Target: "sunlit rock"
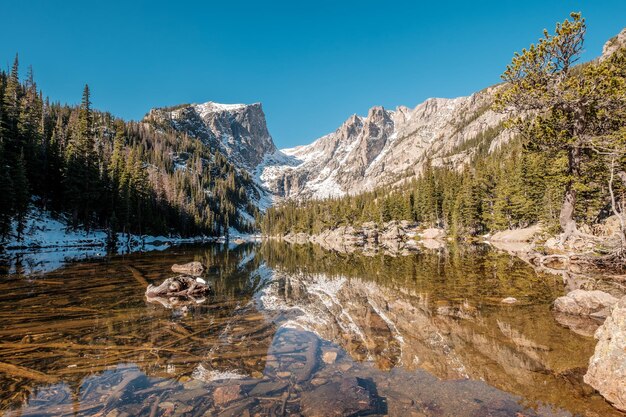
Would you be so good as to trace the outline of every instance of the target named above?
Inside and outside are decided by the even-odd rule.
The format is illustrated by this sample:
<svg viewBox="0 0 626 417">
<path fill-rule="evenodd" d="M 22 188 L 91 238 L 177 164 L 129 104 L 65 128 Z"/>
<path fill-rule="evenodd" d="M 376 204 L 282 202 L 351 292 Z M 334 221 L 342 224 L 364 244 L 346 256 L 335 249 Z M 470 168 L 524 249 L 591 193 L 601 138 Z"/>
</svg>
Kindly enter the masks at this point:
<svg viewBox="0 0 626 417">
<path fill-rule="evenodd" d="M 598 341 L 594 353 L 589 362 L 589 368 L 583 380 L 598 390 L 600 394 L 620 410 L 626 411 L 626 296 L 613 306 L 611 314 L 596 332 L 595 337 Z"/>
</svg>

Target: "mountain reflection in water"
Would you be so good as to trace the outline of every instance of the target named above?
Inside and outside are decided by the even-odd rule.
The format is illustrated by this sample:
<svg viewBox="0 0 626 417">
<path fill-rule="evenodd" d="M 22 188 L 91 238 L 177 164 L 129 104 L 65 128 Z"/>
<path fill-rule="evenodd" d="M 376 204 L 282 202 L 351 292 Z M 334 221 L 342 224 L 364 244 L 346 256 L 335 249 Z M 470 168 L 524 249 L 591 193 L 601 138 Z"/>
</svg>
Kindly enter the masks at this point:
<svg viewBox="0 0 626 417">
<path fill-rule="evenodd" d="M 518 259 L 478 246 L 461 248 L 453 246 L 400 257 L 329 252 L 315 246 L 295 246 L 267 241 L 264 245 L 181 247 L 158 253 L 137 254 L 74 264 L 40 276 L 5 275 L 0 277 L 0 410 L 0 415 L 15 416 L 44 415 L 145 416 L 260 415 L 535 416 L 620 416 L 581 380 L 595 342 L 559 325 L 550 310 L 550 302 L 564 291 L 559 277 L 538 274 Z M 171 276 L 170 265 L 198 259 L 208 267 L 203 276 L 217 291 L 204 303 L 183 308 L 168 309 L 146 302 L 141 278 L 153 284 Z M 503 297 L 516 297 L 520 303 L 506 306 L 499 302 Z"/>
</svg>

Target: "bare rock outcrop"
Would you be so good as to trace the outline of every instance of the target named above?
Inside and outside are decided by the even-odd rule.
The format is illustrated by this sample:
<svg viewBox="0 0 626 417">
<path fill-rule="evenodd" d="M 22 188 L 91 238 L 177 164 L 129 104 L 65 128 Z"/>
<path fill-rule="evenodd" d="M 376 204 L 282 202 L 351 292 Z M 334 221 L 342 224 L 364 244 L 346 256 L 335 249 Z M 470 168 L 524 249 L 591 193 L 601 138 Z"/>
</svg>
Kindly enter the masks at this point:
<svg viewBox="0 0 626 417">
<path fill-rule="evenodd" d="M 626 296 L 613 306 L 610 315 L 596 332 L 595 337 L 598 341 L 594 354 L 590 360 L 588 370 L 583 380 L 593 387 L 607 400 L 620 410 L 626 411 Z"/>
<path fill-rule="evenodd" d="M 277 151 L 267 127 L 265 117 L 261 103 L 247 104 L 222 104 L 209 101 L 201 104 L 192 104 L 182 105 L 171 108 L 154 108 L 144 117 L 143 122 L 164 126 L 186 134 L 197 139 L 214 150 L 218 150 L 233 163 L 250 171 L 254 170 L 267 156 Z"/>
<path fill-rule="evenodd" d="M 606 59 L 620 49 L 626 47 L 626 27 L 620 33 L 606 42 L 603 47 L 602 54 L 600 58 L 601 61 Z"/>
<path fill-rule="evenodd" d="M 541 227 L 538 225 L 534 225 L 526 228 L 514 229 L 501 231 L 494 233 L 489 239 L 490 241 L 505 242 L 529 242 L 541 231 Z"/>
</svg>

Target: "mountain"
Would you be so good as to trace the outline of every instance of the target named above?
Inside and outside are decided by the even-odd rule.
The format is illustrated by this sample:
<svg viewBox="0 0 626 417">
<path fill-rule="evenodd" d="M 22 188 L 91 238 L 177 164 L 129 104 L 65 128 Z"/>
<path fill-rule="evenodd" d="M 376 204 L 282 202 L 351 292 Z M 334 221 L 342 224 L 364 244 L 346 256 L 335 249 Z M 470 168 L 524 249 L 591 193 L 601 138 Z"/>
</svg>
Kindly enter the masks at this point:
<svg viewBox="0 0 626 417">
<path fill-rule="evenodd" d="M 458 168 L 468 161 L 479 145 L 494 148 L 507 141 L 511 135 L 502 129 L 503 115 L 494 113 L 490 108 L 496 86 L 468 96 L 451 99 L 431 98 L 412 109 L 402 106 L 391 111 L 379 106 L 371 108 L 365 117 L 352 115 L 334 132 L 320 138 L 310 144 L 281 151 L 285 158 L 290 158 L 287 164 L 275 157 L 278 163 L 265 165 L 259 176 L 264 186 L 280 197 L 300 199 L 334 197 L 362 192 L 386 184 L 392 184 L 418 175 L 428 160 L 435 166 L 447 165 Z"/>
<path fill-rule="evenodd" d="M 274 153 L 276 149 L 271 136 L 267 128 L 264 112 L 260 103 L 248 104 L 222 104 L 209 101 L 202 104 L 187 104 L 174 107 L 152 109 L 144 118 L 144 122 L 171 128 L 188 136 L 199 139 L 213 151 L 219 151 L 232 163 L 249 171 L 253 171 L 263 160 L 266 154 Z"/>
<path fill-rule="evenodd" d="M 436 166 L 447 165 L 458 167 L 468 161 L 479 145 L 495 147 L 509 139 L 509 135 L 501 131 L 503 116 L 489 110 L 496 86 L 466 97 L 452 99 L 430 98 L 413 109 L 401 106 L 391 111 L 380 106 L 372 107 L 366 116 L 352 115 L 335 131 L 316 140 L 311 144 L 278 151 L 267 128 L 261 104 L 222 104 L 211 102 L 153 109 L 143 118 L 145 123 L 173 130 L 199 140 L 206 146 L 225 155 L 229 162 L 245 170 L 255 178 L 267 197 L 307 199 L 337 196 L 365 191 L 384 184 L 392 184 L 419 174 L 427 160 Z"/>
<path fill-rule="evenodd" d="M 466 97 L 451 98 L 430 98 L 412 109 L 404 106 L 391 110 L 378 106 L 372 107 L 366 116 L 352 115 L 335 131 L 319 138 L 310 144 L 278 151 L 267 128 L 261 103 L 228 105 L 211 102 L 150 110 L 145 119 L 160 123 L 198 139 L 208 146 L 223 153 L 231 163 L 248 171 L 267 194 L 279 199 L 319 199 L 360 193 L 385 185 L 394 185 L 418 176 L 429 161 L 432 166 L 445 166 L 460 170 L 480 148 L 491 152 L 510 140 L 512 133 L 503 129 L 504 116 L 491 110 L 494 94 L 500 86 L 495 85 Z M 600 60 L 604 59 L 626 44 L 626 29 L 605 44 Z"/>
</svg>

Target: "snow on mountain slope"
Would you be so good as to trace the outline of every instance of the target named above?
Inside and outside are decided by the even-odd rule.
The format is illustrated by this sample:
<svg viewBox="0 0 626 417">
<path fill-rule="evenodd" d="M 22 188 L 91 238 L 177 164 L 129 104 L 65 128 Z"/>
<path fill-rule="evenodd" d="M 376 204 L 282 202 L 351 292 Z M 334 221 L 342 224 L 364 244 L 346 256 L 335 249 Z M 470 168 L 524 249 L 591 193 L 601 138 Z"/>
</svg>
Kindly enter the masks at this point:
<svg viewBox="0 0 626 417">
<path fill-rule="evenodd" d="M 434 166 L 447 165 L 458 168 L 468 161 L 481 137 L 492 148 L 509 139 L 510 134 L 501 130 L 503 116 L 492 112 L 490 108 L 494 87 L 467 97 L 451 99 L 434 98 L 426 100 L 415 108 L 399 107 L 393 111 L 378 107 L 371 108 L 366 117 L 354 115 L 349 118 L 334 132 L 320 138 L 310 144 L 282 150 L 275 153 L 274 163 L 263 162 L 257 169 L 257 177 L 264 186 L 280 197 L 302 199 L 331 197 L 362 192 L 384 184 L 392 184 L 419 174 L 429 159 Z M 281 158 L 289 162 L 280 164 Z"/>
<path fill-rule="evenodd" d="M 8 271 L 12 273 L 18 271 L 25 274 L 47 272 L 58 268 L 69 262 L 83 259 L 103 257 L 107 254 L 107 232 L 103 230 L 92 230 L 88 231 L 82 228 L 71 228 L 67 219 L 62 216 L 54 216 L 49 212 L 33 206 L 29 209 L 26 219 L 24 231 L 21 239 L 17 239 L 16 222 L 12 224 L 11 232 L 6 240 L 0 240 L 0 263 L 8 267 Z M 126 253 L 144 251 L 164 250 L 172 246 L 188 243 L 224 241 L 223 237 L 219 238 L 203 236 L 184 238 L 177 236 L 130 235 L 119 232 L 117 237 L 118 247 L 118 253 Z M 242 239 L 252 239 L 232 228 L 228 233 L 233 240 Z"/>
<path fill-rule="evenodd" d="M 501 130 L 503 116 L 489 110 L 496 86 L 468 96 L 451 99 L 430 98 L 413 109 L 401 106 L 391 111 L 379 106 L 371 108 L 366 116 L 352 115 L 335 131 L 319 138 L 310 144 L 282 150 L 276 148 L 268 131 L 261 104 L 222 104 L 211 102 L 150 110 L 144 120 L 167 125 L 201 141 L 208 146 L 225 154 L 232 163 L 249 172 L 259 185 L 261 197 L 257 203 L 263 210 L 278 199 L 289 198 L 301 199 L 334 197 L 366 191 L 382 185 L 394 184 L 418 175 L 428 160 L 435 166 L 447 165 L 458 169 L 468 161 L 480 143 L 493 148 L 509 139 L 510 134 Z"/>
<path fill-rule="evenodd" d="M 277 151 L 267 127 L 264 112 L 260 103 L 248 104 L 222 104 L 209 101 L 202 104 L 194 104 L 177 106 L 173 108 L 159 108 L 153 109 L 144 117 L 144 121 L 168 125 L 176 130 L 198 139 L 208 146 L 224 154 L 231 162 L 252 172 L 263 160 L 266 154 L 270 154 Z"/>
</svg>

